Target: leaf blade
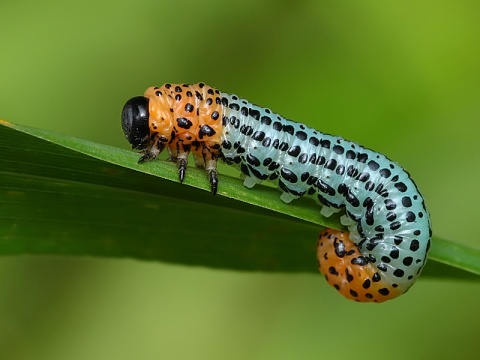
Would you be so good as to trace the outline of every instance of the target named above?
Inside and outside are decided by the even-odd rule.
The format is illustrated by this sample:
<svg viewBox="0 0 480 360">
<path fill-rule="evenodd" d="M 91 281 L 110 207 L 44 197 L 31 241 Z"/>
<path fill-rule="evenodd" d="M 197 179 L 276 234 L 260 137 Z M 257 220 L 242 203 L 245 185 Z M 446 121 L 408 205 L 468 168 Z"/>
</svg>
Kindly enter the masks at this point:
<svg viewBox="0 0 480 360">
<path fill-rule="evenodd" d="M 132 152 L 29 127 L 0 123 L 0 143 L 0 175 L 2 180 L 0 190 L 0 254 L 9 255 L 29 253 L 83 255 L 123 257 L 241 270 L 296 272 L 316 272 L 315 239 L 322 226 L 341 228 L 338 217 L 324 218 L 319 213 L 318 207 L 310 199 L 300 199 L 293 204 L 285 204 L 278 200 L 279 194 L 274 188 L 260 186 L 252 190 L 244 188 L 238 179 L 222 175 L 219 196 L 211 197 L 203 170 L 190 169 L 184 185 L 178 184 L 175 165 L 164 161 L 137 165 L 138 155 Z M 480 250 L 434 237 L 429 257 L 423 276 L 443 278 L 479 279 Z"/>
</svg>

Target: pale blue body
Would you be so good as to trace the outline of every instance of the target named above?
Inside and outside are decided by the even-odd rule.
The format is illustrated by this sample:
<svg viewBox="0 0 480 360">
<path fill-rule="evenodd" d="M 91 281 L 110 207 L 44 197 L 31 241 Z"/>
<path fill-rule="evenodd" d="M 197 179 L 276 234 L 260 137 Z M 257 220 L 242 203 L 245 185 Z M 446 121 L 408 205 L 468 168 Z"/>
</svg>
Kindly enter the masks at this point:
<svg viewBox="0 0 480 360">
<path fill-rule="evenodd" d="M 380 154 L 337 136 L 331 136 L 284 118 L 267 109 L 252 104 L 233 95 L 221 93 L 224 112 L 222 142 L 222 154 L 226 162 L 236 164 L 247 177 L 244 184 L 250 187 L 264 179 L 275 180 L 284 192 L 281 197 L 286 202 L 305 194 L 315 197 L 323 205 L 322 214 L 328 216 L 337 211 L 346 210 L 341 222 L 348 226 L 351 238 L 358 246 L 363 255 L 378 268 L 383 277 L 395 287 L 406 290 L 412 285 L 425 263 L 430 244 L 431 232 L 430 218 L 422 197 L 408 173 L 398 164 Z"/>
</svg>

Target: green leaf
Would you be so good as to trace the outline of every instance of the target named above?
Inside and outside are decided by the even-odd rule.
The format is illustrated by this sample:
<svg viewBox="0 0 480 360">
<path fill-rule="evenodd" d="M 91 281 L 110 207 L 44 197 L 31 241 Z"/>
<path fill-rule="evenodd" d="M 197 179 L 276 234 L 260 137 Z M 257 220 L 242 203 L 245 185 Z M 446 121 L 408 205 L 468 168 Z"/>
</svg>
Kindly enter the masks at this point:
<svg viewBox="0 0 480 360">
<path fill-rule="evenodd" d="M 319 214 L 319 208 L 310 199 L 300 199 L 291 204 L 285 204 L 279 200 L 279 192 L 272 187 L 258 186 L 251 190 L 244 187 L 239 179 L 221 175 L 218 195 L 214 197 L 210 194 L 205 171 L 189 167 L 186 182 L 179 185 L 176 165 L 165 161 L 137 165 L 139 155 L 133 152 L 29 127 L 0 122 L 0 191 L 0 255 L 29 254 L 54 254 L 126 257 L 230 269 L 293 272 L 317 272 L 315 251 L 317 234 L 324 227 L 342 228 L 337 217 L 325 218 Z M 447 278 L 480 279 L 480 250 L 434 237 L 424 276 Z"/>
</svg>

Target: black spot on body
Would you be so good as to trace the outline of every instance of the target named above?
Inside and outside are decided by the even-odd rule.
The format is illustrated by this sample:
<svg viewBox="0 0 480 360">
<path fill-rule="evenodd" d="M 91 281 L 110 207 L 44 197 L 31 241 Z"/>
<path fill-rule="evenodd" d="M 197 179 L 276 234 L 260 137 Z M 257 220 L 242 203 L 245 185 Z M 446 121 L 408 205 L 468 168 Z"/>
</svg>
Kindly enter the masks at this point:
<svg viewBox="0 0 480 360">
<path fill-rule="evenodd" d="M 384 178 L 387 178 L 391 176 L 391 171 L 388 169 L 384 168 L 379 171 L 380 175 Z"/>
<path fill-rule="evenodd" d="M 394 276 L 399 277 L 403 277 L 404 275 L 404 271 L 401 269 L 395 269 L 393 273 Z"/>
<path fill-rule="evenodd" d="M 283 131 L 290 134 L 290 135 L 294 135 L 294 127 L 291 125 L 283 125 Z"/>
<path fill-rule="evenodd" d="M 420 246 L 420 244 L 418 240 L 414 239 L 411 242 L 409 249 L 414 252 L 418 250 Z"/>
<path fill-rule="evenodd" d="M 269 137 L 265 137 L 267 138 L 263 139 L 262 144 L 262 146 L 267 147 L 269 147 L 271 143 L 271 138 Z"/>
<path fill-rule="evenodd" d="M 331 159 L 327 161 L 325 165 L 325 168 L 330 170 L 334 170 L 335 169 L 337 165 L 337 161 L 335 159 Z"/>
<path fill-rule="evenodd" d="M 382 288 L 377 291 L 382 295 L 386 296 L 389 295 L 389 290 L 386 288 Z"/>
<path fill-rule="evenodd" d="M 333 148 L 333 150 L 335 153 L 340 155 L 344 153 L 344 149 L 343 147 L 339 145 L 335 145 Z"/>
<path fill-rule="evenodd" d="M 192 104 L 188 103 L 185 106 L 185 111 L 188 112 L 193 112 L 194 108 L 194 106 Z"/>
<path fill-rule="evenodd" d="M 300 146 L 294 145 L 296 146 L 292 146 L 288 151 L 287 154 L 293 157 L 297 157 L 300 153 L 301 149 Z"/>
<path fill-rule="evenodd" d="M 298 139 L 302 141 L 306 140 L 307 138 L 308 137 L 306 132 L 302 131 L 297 131 L 295 134 Z"/>
<path fill-rule="evenodd" d="M 281 123 L 281 122 L 276 121 L 275 123 L 274 121 L 272 128 L 276 131 L 282 131 L 283 127 Z"/>
<path fill-rule="evenodd" d="M 373 160 L 372 160 L 368 162 L 368 167 L 373 171 L 379 170 L 378 169 L 380 165 L 378 163 Z"/>
<path fill-rule="evenodd" d="M 259 120 L 260 118 L 260 112 L 258 110 L 254 109 L 249 109 L 249 115 L 256 120 Z"/>
<path fill-rule="evenodd" d="M 401 223 L 399 221 L 395 221 L 391 223 L 389 227 L 390 227 L 391 230 L 396 230 L 401 227 Z"/>
<path fill-rule="evenodd" d="M 209 126 L 207 125 L 202 125 L 199 131 L 199 139 L 203 139 L 204 136 L 206 136 L 210 137 L 216 134 L 215 130 Z"/>
<path fill-rule="evenodd" d="M 263 141 L 265 137 L 265 132 L 261 131 L 257 131 L 253 134 L 252 139 L 253 139 L 257 141 Z"/>
<path fill-rule="evenodd" d="M 266 125 L 270 125 L 272 120 L 271 119 L 269 116 L 262 116 L 261 119 L 261 123 Z"/>
<path fill-rule="evenodd" d="M 370 287 L 371 283 L 372 282 L 368 279 L 367 279 L 363 282 L 362 286 L 364 289 L 368 289 Z"/>
<path fill-rule="evenodd" d="M 285 151 L 289 148 L 289 144 L 286 142 L 282 142 L 279 146 L 279 150 L 281 151 Z"/>
<path fill-rule="evenodd" d="M 406 192 L 407 188 L 407 187 L 403 182 L 399 182 L 394 184 L 395 188 L 401 192 Z"/>
<path fill-rule="evenodd" d="M 365 153 L 358 153 L 357 158 L 360 163 L 365 163 L 368 159 L 368 155 Z"/>
<path fill-rule="evenodd" d="M 181 117 L 182 118 L 177 118 L 176 122 L 179 127 L 185 129 L 190 129 L 190 127 L 194 124 L 191 121 L 185 118 Z"/>
<path fill-rule="evenodd" d="M 237 111 L 241 108 L 240 107 L 239 105 L 235 103 L 231 103 L 229 106 L 229 108 L 235 111 Z"/>
<path fill-rule="evenodd" d="M 356 157 L 356 153 L 354 151 L 350 150 L 349 149 L 346 153 L 346 158 L 349 159 L 355 159 Z"/>
<path fill-rule="evenodd" d="M 308 159 L 308 155 L 305 153 L 303 153 L 299 156 L 298 161 L 299 163 L 303 164 L 307 163 Z"/>
<path fill-rule="evenodd" d="M 406 196 L 402 197 L 402 205 L 407 208 L 412 206 L 412 202 L 410 197 Z"/>
<path fill-rule="evenodd" d="M 416 217 L 414 213 L 410 211 L 406 213 L 406 221 L 409 222 L 414 222 L 416 219 Z"/>
<path fill-rule="evenodd" d="M 298 180 L 298 178 L 294 172 L 288 169 L 284 168 L 282 168 L 281 171 L 281 176 L 286 180 L 291 183 L 296 183 Z"/>
<path fill-rule="evenodd" d="M 336 271 L 335 267 L 331 266 L 328 270 L 331 275 L 333 275 L 338 276 L 339 274 L 337 270 Z"/>
<path fill-rule="evenodd" d="M 318 146 L 319 145 L 319 141 L 318 139 L 314 137 L 310 137 L 309 142 L 310 144 L 314 146 Z"/>
<path fill-rule="evenodd" d="M 260 162 L 258 158 L 251 154 L 247 154 L 246 159 L 248 163 L 256 167 L 260 166 Z"/>
</svg>

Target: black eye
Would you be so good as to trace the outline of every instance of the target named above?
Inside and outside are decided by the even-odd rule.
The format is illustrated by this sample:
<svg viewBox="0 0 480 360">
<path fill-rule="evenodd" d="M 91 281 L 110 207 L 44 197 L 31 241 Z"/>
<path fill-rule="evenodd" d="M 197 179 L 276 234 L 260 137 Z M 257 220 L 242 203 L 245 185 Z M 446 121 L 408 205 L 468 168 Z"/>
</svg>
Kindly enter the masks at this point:
<svg viewBox="0 0 480 360">
<path fill-rule="evenodd" d="M 127 139 L 134 149 L 142 150 L 146 148 L 150 133 L 149 124 L 149 100 L 142 96 L 138 96 L 127 101 L 122 110 L 122 125 L 123 131 Z"/>
</svg>

